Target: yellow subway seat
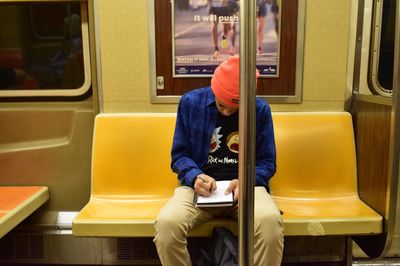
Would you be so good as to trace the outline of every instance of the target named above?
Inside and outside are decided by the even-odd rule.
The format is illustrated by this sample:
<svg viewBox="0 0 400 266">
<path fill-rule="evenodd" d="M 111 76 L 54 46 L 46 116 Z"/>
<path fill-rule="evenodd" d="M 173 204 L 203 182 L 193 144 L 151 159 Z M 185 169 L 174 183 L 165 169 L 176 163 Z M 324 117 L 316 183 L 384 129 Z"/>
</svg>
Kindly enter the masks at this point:
<svg viewBox="0 0 400 266">
<path fill-rule="evenodd" d="M 322 113 L 273 113 L 277 157 L 277 172 L 270 182 L 271 192 L 282 213 L 286 236 L 340 235 L 357 235 L 378 234 L 382 232 L 382 217 L 359 199 L 357 188 L 356 161 L 354 140 L 351 116 L 344 112 L 326 112 Z M 73 221 L 73 234 L 80 236 L 112 236 L 117 237 L 154 236 L 154 228 L 153 224 L 159 211 L 179 184 L 175 175 L 170 168 L 170 154 L 175 123 L 175 114 L 137 114 L 101 114 L 96 117 L 92 159 L 92 195 L 88 203 Z M 193 236 L 209 236 L 214 226 L 225 226 L 237 232 L 237 223 L 231 219 L 215 219 L 197 227 L 189 235 Z"/>
</svg>

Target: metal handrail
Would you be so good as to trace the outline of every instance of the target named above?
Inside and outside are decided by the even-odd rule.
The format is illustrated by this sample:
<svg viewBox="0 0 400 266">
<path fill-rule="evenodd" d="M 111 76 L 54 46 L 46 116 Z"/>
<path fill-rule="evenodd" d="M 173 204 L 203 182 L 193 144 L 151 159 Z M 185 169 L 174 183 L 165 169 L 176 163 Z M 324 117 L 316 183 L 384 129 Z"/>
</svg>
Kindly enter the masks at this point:
<svg viewBox="0 0 400 266">
<path fill-rule="evenodd" d="M 395 226 L 397 217 L 397 213 L 399 180 L 400 152 L 400 90 L 400 66 L 399 68 L 400 60 L 400 6 L 399 1 L 396 1 L 395 37 L 394 54 L 393 84 L 392 108 L 391 117 L 390 147 L 389 175 L 390 181 L 390 187 L 387 199 L 389 206 L 386 215 L 387 219 L 384 224 L 387 228 L 387 237 L 384 249 L 381 256 L 385 255 L 389 249 L 395 232 Z"/>
<path fill-rule="evenodd" d="M 254 184 L 255 162 L 255 127 L 256 77 L 255 73 L 256 69 L 256 56 L 255 52 L 256 40 L 255 28 L 256 20 L 256 1 L 252 1 L 240 0 L 240 93 L 239 128 L 240 135 L 239 144 L 239 171 L 238 169 L 239 182 L 239 265 L 246 266 L 254 265 L 253 250 L 254 222 Z"/>
</svg>

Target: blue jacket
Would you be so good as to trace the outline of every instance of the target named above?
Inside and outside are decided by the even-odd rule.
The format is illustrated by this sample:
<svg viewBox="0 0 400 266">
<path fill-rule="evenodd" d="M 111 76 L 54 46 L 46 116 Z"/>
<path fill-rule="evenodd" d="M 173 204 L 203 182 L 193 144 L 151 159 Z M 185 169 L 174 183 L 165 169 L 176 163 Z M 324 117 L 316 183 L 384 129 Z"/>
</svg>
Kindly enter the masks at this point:
<svg viewBox="0 0 400 266">
<path fill-rule="evenodd" d="M 178 174 L 178 178 L 182 185 L 192 187 L 195 179 L 199 174 L 203 173 L 201 169 L 205 166 L 208 158 L 212 134 L 216 124 L 218 115 L 218 110 L 215 103 L 215 98 L 210 87 L 206 87 L 194 90 L 182 96 L 178 108 L 173 144 L 171 153 L 172 159 L 171 166 L 172 170 Z M 264 101 L 257 97 L 256 106 L 256 147 L 255 186 L 265 186 L 268 190 L 268 184 L 269 180 L 274 174 L 276 170 L 276 154 L 273 127 L 270 106 Z"/>
</svg>

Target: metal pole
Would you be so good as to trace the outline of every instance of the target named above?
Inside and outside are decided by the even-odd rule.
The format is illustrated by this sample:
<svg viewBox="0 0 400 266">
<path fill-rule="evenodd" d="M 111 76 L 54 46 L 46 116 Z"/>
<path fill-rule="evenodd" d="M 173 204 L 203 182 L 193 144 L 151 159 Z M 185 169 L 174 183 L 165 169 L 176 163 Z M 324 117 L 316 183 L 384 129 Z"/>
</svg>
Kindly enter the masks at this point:
<svg viewBox="0 0 400 266">
<path fill-rule="evenodd" d="M 254 184 L 255 162 L 255 104 L 256 100 L 255 95 L 256 84 L 255 67 L 256 27 L 256 17 L 255 13 L 256 7 L 256 1 L 240 0 L 240 13 L 239 17 L 240 21 L 240 97 L 239 124 L 239 132 L 240 136 L 239 145 L 239 265 L 244 266 L 252 266 L 254 258 L 253 253 L 254 219 Z"/>
<path fill-rule="evenodd" d="M 385 227 L 387 231 L 387 237 L 384 249 L 380 257 L 383 257 L 389 250 L 392 244 L 392 242 L 396 229 L 396 220 L 400 218 L 398 213 L 399 203 L 399 195 L 398 191 L 400 179 L 400 128 L 400 50 L 400 5 L 399 1 L 396 1 L 395 31 L 394 38 L 395 36 L 394 49 L 394 61 L 392 95 L 391 127 L 390 144 L 389 167 L 390 191 L 387 200 L 389 203 L 389 207 L 385 215 Z"/>
</svg>

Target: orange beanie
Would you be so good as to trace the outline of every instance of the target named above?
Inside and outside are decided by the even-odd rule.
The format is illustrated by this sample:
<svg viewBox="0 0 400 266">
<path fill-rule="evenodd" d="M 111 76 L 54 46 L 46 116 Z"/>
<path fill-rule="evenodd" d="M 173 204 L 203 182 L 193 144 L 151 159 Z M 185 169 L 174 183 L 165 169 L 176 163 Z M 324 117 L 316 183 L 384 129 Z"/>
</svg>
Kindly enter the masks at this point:
<svg viewBox="0 0 400 266">
<path fill-rule="evenodd" d="M 239 56 L 232 56 L 227 59 L 220 64 L 215 70 L 211 80 L 211 87 L 214 94 L 217 99 L 222 103 L 227 106 L 234 108 L 239 108 L 239 77 L 240 73 L 239 62 Z M 256 77 L 259 78 L 259 72 L 256 68 Z"/>
</svg>

